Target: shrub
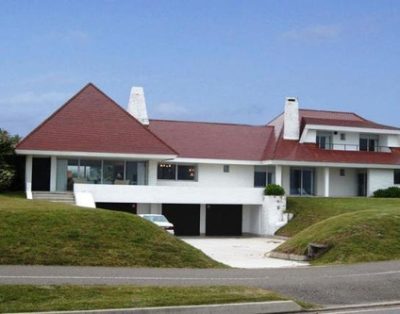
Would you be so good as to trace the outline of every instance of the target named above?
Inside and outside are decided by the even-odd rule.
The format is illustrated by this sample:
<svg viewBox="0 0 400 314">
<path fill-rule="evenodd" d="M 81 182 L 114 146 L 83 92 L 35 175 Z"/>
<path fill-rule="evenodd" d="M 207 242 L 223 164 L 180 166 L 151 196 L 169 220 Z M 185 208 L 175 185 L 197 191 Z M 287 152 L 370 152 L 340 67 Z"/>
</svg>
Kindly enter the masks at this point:
<svg viewBox="0 0 400 314">
<path fill-rule="evenodd" d="M 4 163 L 5 164 L 1 164 L 0 162 L 0 191 L 2 191 L 7 190 L 10 186 L 13 180 L 15 175 L 15 171 L 12 166 L 9 165 Z"/>
<path fill-rule="evenodd" d="M 264 194 L 267 195 L 271 195 L 280 196 L 285 195 L 285 190 L 280 185 L 274 184 L 268 184 L 265 189 Z"/>
<path fill-rule="evenodd" d="M 380 189 L 376 190 L 373 194 L 374 197 L 385 198 L 400 198 L 400 188 L 398 187 L 393 186 L 386 189 Z"/>
</svg>

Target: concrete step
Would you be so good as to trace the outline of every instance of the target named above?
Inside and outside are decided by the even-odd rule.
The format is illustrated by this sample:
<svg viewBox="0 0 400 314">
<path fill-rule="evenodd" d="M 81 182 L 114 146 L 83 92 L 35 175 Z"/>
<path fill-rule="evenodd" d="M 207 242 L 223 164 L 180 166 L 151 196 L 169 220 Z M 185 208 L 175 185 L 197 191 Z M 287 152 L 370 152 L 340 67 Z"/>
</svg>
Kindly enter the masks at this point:
<svg viewBox="0 0 400 314">
<path fill-rule="evenodd" d="M 32 196 L 34 200 L 44 200 L 54 202 L 62 203 L 75 204 L 75 200 L 74 195 L 72 192 L 43 192 L 35 191 L 37 192 L 32 192 Z"/>
</svg>

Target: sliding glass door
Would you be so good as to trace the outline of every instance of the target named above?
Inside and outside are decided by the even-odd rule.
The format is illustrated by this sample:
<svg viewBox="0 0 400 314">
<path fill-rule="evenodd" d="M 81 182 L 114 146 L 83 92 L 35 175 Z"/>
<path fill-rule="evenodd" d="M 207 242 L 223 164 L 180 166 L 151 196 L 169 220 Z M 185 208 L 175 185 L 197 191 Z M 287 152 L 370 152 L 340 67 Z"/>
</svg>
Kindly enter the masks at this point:
<svg viewBox="0 0 400 314">
<path fill-rule="evenodd" d="M 315 195 L 315 168 L 290 168 L 290 195 Z"/>
</svg>

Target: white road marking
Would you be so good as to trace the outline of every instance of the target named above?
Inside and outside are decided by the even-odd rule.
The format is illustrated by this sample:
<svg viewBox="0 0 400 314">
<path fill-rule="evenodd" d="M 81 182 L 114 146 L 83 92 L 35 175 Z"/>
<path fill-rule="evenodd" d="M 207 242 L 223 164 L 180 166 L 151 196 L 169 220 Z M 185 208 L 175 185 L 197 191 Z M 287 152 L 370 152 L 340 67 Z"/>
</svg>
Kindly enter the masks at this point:
<svg viewBox="0 0 400 314">
<path fill-rule="evenodd" d="M 327 275 L 323 277 L 326 277 L 332 278 L 337 277 L 354 277 L 371 276 L 388 275 L 392 274 L 396 274 L 400 273 L 400 270 L 396 271 L 389 271 L 381 272 L 363 273 L 352 274 L 334 275 Z"/>
<path fill-rule="evenodd" d="M 45 276 L 16 275 L 0 275 L 0 280 L 1 278 L 8 279 L 105 279 L 128 280 L 172 280 L 179 281 L 194 280 L 205 281 L 212 280 L 216 281 L 221 280 L 226 280 L 243 281 L 259 279 L 261 277 L 252 277 L 234 278 L 224 277 L 220 278 L 216 277 L 211 278 L 185 277 L 179 277 L 181 278 L 173 277 L 140 277 L 118 276 L 53 276 L 49 275 Z M 260 279 L 267 279 L 269 277 L 264 277 Z"/>
</svg>

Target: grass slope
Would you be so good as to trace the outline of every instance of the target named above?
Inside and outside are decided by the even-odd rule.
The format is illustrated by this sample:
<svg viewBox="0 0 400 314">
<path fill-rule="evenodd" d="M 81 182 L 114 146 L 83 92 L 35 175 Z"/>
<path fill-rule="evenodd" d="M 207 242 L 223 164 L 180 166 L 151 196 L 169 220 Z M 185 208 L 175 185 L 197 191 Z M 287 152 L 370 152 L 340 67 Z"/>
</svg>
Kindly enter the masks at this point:
<svg viewBox="0 0 400 314">
<path fill-rule="evenodd" d="M 337 215 L 354 212 L 362 210 L 381 209 L 396 209 L 400 210 L 400 199 L 359 198 L 330 198 L 308 197 L 288 197 L 287 211 L 294 214 L 294 218 L 285 226 L 276 232 L 278 235 L 287 236 L 293 236 L 305 229 L 316 223 Z"/>
<path fill-rule="evenodd" d="M 331 249 L 312 263 L 316 264 L 337 263 L 351 263 L 400 259 L 400 207 L 395 208 L 385 208 L 369 209 L 347 213 L 335 216 L 316 223 L 300 232 L 277 248 L 276 251 L 281 252 L 299 254 L 304 254 L 306 250 L 308 243 L 313 242 L 330 245 Z M 371 200 L 373 204 L 376 202 Z"/>
<path fill-rule="evenodd" d="M 39 311 L 62 310 L 82 310 L 116 308 L 141 307 L 207 304 L 266 301 L 285 300 L 284 298 L 275 293 L 265 290 L 257 288 L 251 288 L 236 286 L 230 287 L 226 286 L 184 287 L 148 287 L 126 286 L 30 286 L 26 285 L 0 286 L 0 312 L 16 312 Z"/>
<path fill-rule="evenodd" d="M 144 267 L 186 267 L 195 268 L 224 267 L 201 252 L 175 237 L 170 235 L 151 223 L 131 214 L 97 209 L 87 209 L 65 204 L 27 200 L 17 196 L 0 194 L 0 264 L 53 265 L 127 266 Z"/>
</svg>

